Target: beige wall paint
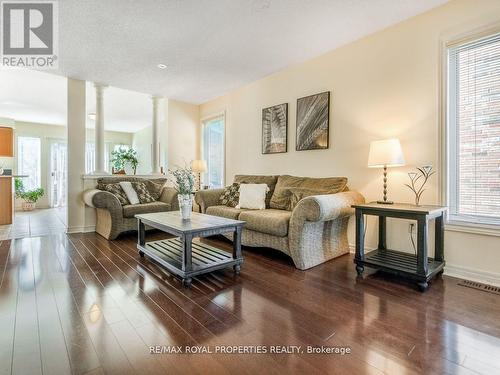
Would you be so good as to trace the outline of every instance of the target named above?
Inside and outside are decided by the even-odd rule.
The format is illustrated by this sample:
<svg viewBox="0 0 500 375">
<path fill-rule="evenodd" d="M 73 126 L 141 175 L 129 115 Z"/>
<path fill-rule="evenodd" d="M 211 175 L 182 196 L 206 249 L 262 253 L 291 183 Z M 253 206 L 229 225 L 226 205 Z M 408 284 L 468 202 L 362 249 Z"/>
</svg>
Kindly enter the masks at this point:
<svg viewBox="0 0 500 375">
<path fill-rule="evenodd" d="M 168 104 L 167 126 L 168 132 L 168 145 L 167 149 L 168 157 L 168 168 L 182 167 L 189 164 L 192 160 L 199 158 L 200 150 L 200 131 L 199 120 L 200 122 L 199 106 L 187 103 L 169 99 Z"/>
<path fill-rule="evenodd" d="M 163 99 L 163 103 L 161 107 L 164 113 L 160 113 L 160 142 L 161 146 L 160 155 L 160 163 L 166 174 L 168 168 L 172 168 L 176 166 L 182 166 L 194 159 L 198 158 L 199 152 L 199 106 L 183 102 L 170 99 Z M 138 174 L 147 174 L 151 172 L 151 156 L 152 128 L 151 126 L 133 134 L 133 147 L 138 153 L 140 164 L 138 170 Z"/>
<path fill-rule="evenodd" d="M 150 173 L 152 168 L 151 163 L 151 155 L 152 133 L 152 128 L 153 127 L 149 126 L 133 134 L 133 138 L 132 145 L 133 149 L 137 152 L 137 157 L 139 161 L 139 164 L 137 168 L 137 174 L 146 174 Z"/>
<path fill-rule="evenodd" d="M 200 118 L 226 110 L 226 184 L 238 173 L 275 174 L 289 174 L 309 176 L 348 176 L 351 189 L 361 191 L 369 201 L 381 198 L 381 170 L 366 168 L 370 141 L 397 136 L 401 141 L 408 166 L 390 169 L 389 182 L 389 196 L 395 201 L 412 202 L 411 192 L 403 185 L 407 180 L 406 173 L 416 166 L 431 164 L 439 171 L 439 135 L 440 43 L 442 38 L 464 33 L 500 20 L 500 2 L 495 0 L 457 0 L 311 60 L 250 84 L 200 106 Z M 330 148 L 326 150 L 295 152 L 295 115 L 297 98 L 317 93 L 331 90 Z M 490 272 L 500 283 L 500 237 L 495 237 L 446 231 L 446 257 L 450 267 L 469 269 L 473 272 Z M 261 155 L 261 110 L 267 106 L 289 102 L 288 154 Z M 389 246 L 411 250 L 407 224 L 391 221 L 389 225 Z M 423 194 L 422 203 L 437 203 L 439 198 L 438 176 L 431 180 L 428 191 Z M 375 221 L 370 220 L 367 228 L 368 246 L 376 246 Z M 350 228 L 351 244 L 353 231 L 352 224 Z"/>
</svg>

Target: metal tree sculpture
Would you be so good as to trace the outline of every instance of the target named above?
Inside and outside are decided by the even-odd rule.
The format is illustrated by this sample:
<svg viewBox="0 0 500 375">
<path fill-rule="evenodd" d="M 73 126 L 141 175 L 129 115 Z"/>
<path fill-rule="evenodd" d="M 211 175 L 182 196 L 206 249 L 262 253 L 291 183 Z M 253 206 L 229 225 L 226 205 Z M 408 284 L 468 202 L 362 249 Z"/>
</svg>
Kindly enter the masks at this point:
<svg viewBox="0 0 500 375">
<path fill-rule="evenodd" d="M 435 172 L 432 166 L 428 165 L 429 166 L 417 167 L 419 173 L 415 172 L 409 172 L 408 175 L 410 178 L 410 184 L 404 184 L 412 190 L 415 195 L 415 203 L 418 207 L 420 201 L 421 195 L 426 189 L 424 188 L 428 180 Z M 418 182 L 422 177 L 423 179 L 421 182 L 420 186 L 418 186 Z"/>
</svg>

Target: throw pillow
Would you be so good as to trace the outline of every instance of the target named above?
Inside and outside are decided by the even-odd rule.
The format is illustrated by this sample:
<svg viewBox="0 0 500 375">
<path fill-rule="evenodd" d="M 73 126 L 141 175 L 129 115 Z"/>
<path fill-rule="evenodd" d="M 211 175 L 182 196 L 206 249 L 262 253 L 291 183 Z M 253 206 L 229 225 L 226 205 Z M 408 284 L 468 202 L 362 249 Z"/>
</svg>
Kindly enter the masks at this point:
<svg viewBox="0 0 500 375">
<path fill-rule="evenodd" d="M 289 201 L 287 209 L 289 211 L 293 211 L 293 210 L 302 199 L 311 196 L 325 194 L 325 193 L 318 192 L 317 190 L 302 188 L 291 188 L 286 190 L 290 191 L 289 196 Z"/>
<path fill-rule="evenodd" d="M 157 183 L 149 180 L 145 180 L 143 183 L 145 184 L 149 193 L 154 199 L 154 200 L 158 200 L 165 185 L 165 183 Z"/>
<path fill-rule="evenodd" d="M 155 198 L 150 194 L 148 187 L 147 187 L 145 182 L 132 182 L 132 186 L 136 193 L 141 204 L 154 202 Z"/>
<path fill-rule="evenodd" d="M 224 188 L 224 190 L 219 199 L 219 204 L 231 207 L 235 207 L 238 205 L 240 193 L 239 195 L 240 185 L 239 183 L 234 183 Z"/>
<path fill-rule="evenodd" d="M 265 203 L 266 199 L 266 194 L 269 190 L 268 184 L 241 184 L 239 192 L 239 202 L 236 208 L 257 209 L 261 210 L 267 208 Z"/>
<path fill-rule="evenodd" d="M 120 202 L 121 206 L 130 204 L 126 194 L 118 183 L 114 183 L 112 184 L 104 184 L 100 186 L 98 186 L 99 190 L 101 190 L 109 192 L 115 196 Z"/>
<path fill-rule="evenodd" d="M 300 177 L 283 175 L 278 178 L 278 181 L 270 202 L 270 207 L 276 209 L 281 209 L 286 210 L 290 203 L 289 201 L 290 197 L 287 193 L 287 190 L 296 188 L 303 189 L 307 189 L 316 191 L 316 194 L 332 194 L 344 191 L 347 189 L 347 178 L 343 177 L 316 178 Z"/>
<path fill-rule="evenodd" d="M 125 193 L 129 201 L 132 205 L 141 203 L 136 192 L 133 187 L 131 182 L 125 181 L 121 181 L 123 182 L 118 182 Z"/>
</svg>

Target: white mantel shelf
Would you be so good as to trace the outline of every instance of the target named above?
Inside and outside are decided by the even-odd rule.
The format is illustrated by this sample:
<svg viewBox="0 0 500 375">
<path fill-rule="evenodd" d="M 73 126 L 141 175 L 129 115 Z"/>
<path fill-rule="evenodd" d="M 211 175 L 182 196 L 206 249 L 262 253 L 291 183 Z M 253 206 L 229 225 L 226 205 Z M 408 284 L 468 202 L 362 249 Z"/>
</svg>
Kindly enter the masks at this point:
<svg viewBox="0 0 500 375">
<path fill-rule="evenodd" d="M 158 175 L 154 174 L 138 175 L 116 174 L 113 175 L 111 174 L 96 175 L 92 174 L 84 174 L 86 175 L 82 175 L 82 179 L 85 180 L 95 180 L 101 178 L 117 178 L 117 179 L 126 177 L 143 178 L 167 178 L 167 176 L 165 175 L 160 174 Z"/>
</svg>

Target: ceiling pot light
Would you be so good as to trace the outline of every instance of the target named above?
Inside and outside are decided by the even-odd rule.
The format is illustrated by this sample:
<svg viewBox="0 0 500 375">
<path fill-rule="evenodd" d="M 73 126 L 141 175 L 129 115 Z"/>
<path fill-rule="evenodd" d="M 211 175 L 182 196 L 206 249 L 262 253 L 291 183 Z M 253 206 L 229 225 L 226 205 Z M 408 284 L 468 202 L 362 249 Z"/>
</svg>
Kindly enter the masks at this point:
<svg viewBox="0 0 500 375">
<path fill-rule="evenodd" d="M 167 67 L 167 65 L 163 64 L 159 64 L 156 66 L 160 69 L 166 69 Z"/>
</svg>

